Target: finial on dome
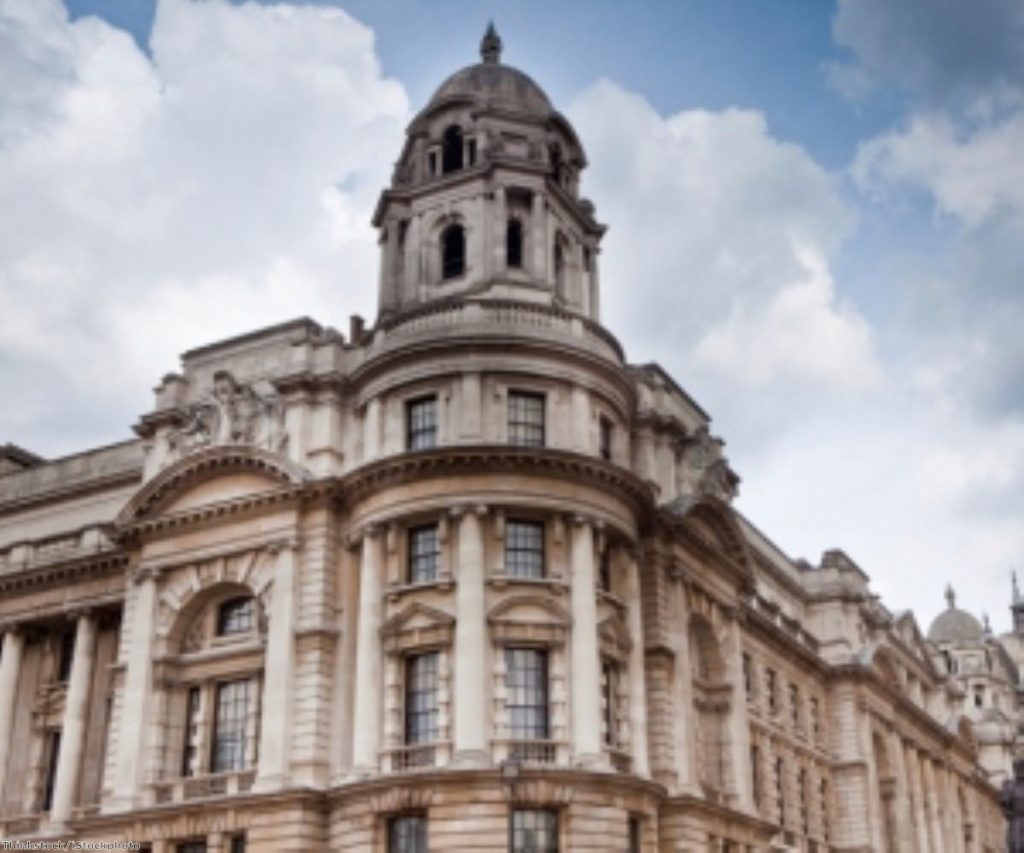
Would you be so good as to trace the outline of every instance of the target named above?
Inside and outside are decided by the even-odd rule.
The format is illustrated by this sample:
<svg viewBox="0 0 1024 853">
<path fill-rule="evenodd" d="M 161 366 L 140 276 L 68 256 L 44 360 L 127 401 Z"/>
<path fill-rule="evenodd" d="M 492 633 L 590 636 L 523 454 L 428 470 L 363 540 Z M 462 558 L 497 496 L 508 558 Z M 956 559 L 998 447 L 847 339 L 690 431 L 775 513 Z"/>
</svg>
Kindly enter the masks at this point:
<svg viewBox="0 0 1024 853">
<path fill-rule="evenodd" d="M 991 626 L 987 612 L 982 612 L 982 620 L 984 631 L 986 635 L 992 635 L 992 630 Z"/>
<path fill-rule="evenodd" d="M 480 52 L 483 62 L 489 64 L 495 64 L 499 63 L 502 49 L 502 42 L 494 27 L 493 22 L 489 22 L 488 27 L 481 42 Z"/>
<path fill-rule="evenodd" d="M 1018 585 L 1017 574 L 1015 570 L 1011 570 L 1012 586 L 1012 603 L 1017 604 L 1021 602 L 1021 598 Z"/>
<path fill-rule="evenodd" d="M 952 610 L 955 609 L 955 604 L 956 598 L 955 593 L 951 585 L 947 584 L 945 592 L 945 596 L 948 604 L 948 609 Z"/>
</svg>

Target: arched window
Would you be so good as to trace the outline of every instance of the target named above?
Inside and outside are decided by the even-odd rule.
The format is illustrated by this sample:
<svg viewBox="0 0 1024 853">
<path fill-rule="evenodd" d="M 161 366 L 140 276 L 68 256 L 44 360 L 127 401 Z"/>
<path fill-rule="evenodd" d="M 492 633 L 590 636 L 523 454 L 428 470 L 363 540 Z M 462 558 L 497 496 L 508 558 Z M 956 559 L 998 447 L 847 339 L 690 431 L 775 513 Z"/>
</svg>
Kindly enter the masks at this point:
<svg viewBox="0 0 1024 853">
<path fill-rule="evenodd" d="M 442 278 L 446 280 L 460 276 L 465 272 L 465 232 L 462 226 L 457 224 L 451 224 L 443 231 L 441 237 L 442 265 Z"/>
<path fill-rule="evenodd" d="M 451 125 L 444 132 L 442 144 L 442 173 L 445 174 L 462 169 L 464 164 L 463 156 L 463 135 L 460 127 L 456 125 Z"/>
<path fill-rule="evenodd" d="M 507 265 L 511 268 L 521 268 L 523 264 L 523 231 L 522 224 L 519 219 L 513 218 L 508 221 L 506 232 L 506 247 Z"/>
</svg>

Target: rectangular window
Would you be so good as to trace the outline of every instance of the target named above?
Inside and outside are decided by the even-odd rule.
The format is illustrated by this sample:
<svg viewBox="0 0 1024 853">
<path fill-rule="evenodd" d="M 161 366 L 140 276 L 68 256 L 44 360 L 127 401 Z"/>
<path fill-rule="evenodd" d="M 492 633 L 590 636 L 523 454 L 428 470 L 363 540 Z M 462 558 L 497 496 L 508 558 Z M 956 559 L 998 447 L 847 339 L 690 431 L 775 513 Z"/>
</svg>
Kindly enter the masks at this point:
<svg viewBox="0 0 1024 853">
<path fill-rule="evenodd" d="M 773 714 L 777 713 L 778 707 L 778 701 L 776 675 L 775 670 L 768 668 L 765 673 L 766 679 L 766 686 L 769 711 Z"/>
<path fill-rule="evenodd" d="M 436 176 L 438 172 L 437 165 L 438 160 L 436 152 L 430 152 L 428 156 L 428 170 L 430 176 Z"/>
<path fill-rule="evenodd" d="M 408 533 L 408 582 L 412 584 L 433 582 L 437 579 L 440 555 L 440 550 L 437 524 L 410 529 Z"/>
<path fill-rule="evenodd" d="M 413 814 L 395 816 L 388 821 L 388 853 L 427 853 L 427 824 L 426 819 L 423 815 Z"/>
<path fill-rule="evenodd" d="M 640 818 L 636 816 L 630 816 L 628 822 L 628 849 L 629 853 L 641 853 L 642 849 L 642 823 Z"/>
<path fill-rule="evenodd" d="M 61 633 L 58 651 L 57 680 L 62 683 L 68 682 L 70 678 L 72 669 L 75 643 L 75 631 L 71 629 Z"/>
<path fill-rule="evenodd" d="M 620 673 L 618 665 L 614 662 L 606 660 L 602 664 L 602 679 L 603 731 L 605 744 L 610 747 L 616 747 L 617 741 L 618 697 L 620 681 Z"/>
<path fill-rule="evenodd" d="M 744 652 L 742 656 L 743 675 L 746 698 L 749 700 L 753 698 L 753 661 L 749 654 Z"/>
<path fill-rule="evenodd" d="M 246 768 L 246 726 L 249 714 L 251 681 L 245 680 L 218 684 L 216 692 L 216 709 L 211 766 L 212 772 L 225 772 Z"/>
<path fill-rule="evenodd" d="M 230 853 L 246 853 L 246 837 L 244 834 L 231 836 L 229 849 Z"/>
<path fill-rule="evenodd" d="M 801 714 L 801 705 L 799 687 L 794 684 L 789 684 L 789 700 L 792 724 L 794 728 L 798 728 L 802 725 Z"/>
<path fill-rule="evenodd" d="M 45 772 L 43 783 L 41 806 L 41 811 L 46 812 L 51 810 L 61 743 L 61 729 L 49 730 L 46 736 L 45 749 Z"/>
<path fill-rule="evenodd" d="M 409 401 L 406 408 L 407 440 L 407 449 L 416 450 L 432 448 L 437 445 L 437 397 L 431 396 Z"/>
<path fill-rule="evenodd" d="M 190 777 L 196 775 L 199 771 L 197 764 L 198 751 L 197 746 L 199 739 L 199 720 L 201 696 L 200 687 L 190 687 L 186 697 L 184 736 L 181 773 L 182 777 Z"/>
<path fill-rule="evenodd" d="M 510 845 L 511 853 L 556 853 L 559 849 L 559 828 L 558 813 L 550 810 L 532 809 L 517 809 L 512 812 L 510 830 Z"/>
<path fill-rule="evenodd" d="M 408 657 L 405 663 L 405 744 L 432 743 L 438 738 L 438 652 L 432 652 Z"/>
<path fill-rule="evenodd" d="M 815 743 L 820 741 L 821 732 L 820 709 L 819 701 L 817 697 L 810 697 L 810 712 L 812 736 Z"/>
<path fill-rule="evenodd" d="M 819 782 L 819 802 L 822 824 L 822 837 L 827 843 L 830 839 L 829 810 L 828 780 L 822 778 Z"/>
<path fill-rule="evenodd" d="M 549 738 L 548 659 L 547 650 L 528 648 L 507 648 L 505 652 L 506 670 L 507 709 L 509 722 L 509 734 L 513 739 L 528 740 L 545 740 Z"/>
<path fill-rule="evenodd" d="M 774 766 L 774 780 L 776 796 L 777 812 L 777 822 L 779 826 L 783 826 L 785 822 L 786 811 L 784 789 L 784 764 L 782 758 L 776 758 Z"/>
<path fill-rule="evenodd" d="M 805 837 L 809 834 L 808 792 L 807 785 L 807 774 L 805 769 L 801 768 L 798 773 L 798 789 L 802 831 Z"/>
<path fill-rule="evenodd" d="M 177 844 L 175 847 L 176 853 L 206 853 L 207 849 L 206 842 L 201 840 L 194 840 Z"/>
<path fill-rule="evenodd" d="M 510 444 L 520 446 L 543 447 L 545 443 L 545 396 L 538 394 L 510 391 L 508 397 L 508 438 Z"/>
<path fill-rule="evenodd" d="M 540 522 L 517 520 L 509 520 L 505 526 L 505 573 L 513 577 L 538 579 L 545 577 L 545 558 L 544 527 Z"/>
<path fill-rule="evenodd" d="M 750 752 L 753 798 L 756 809 L 760 811 L 762 803 L 762 788 L 761 771 L 762 773 L 760 750 L 757 745 L 751 745 Z"/>
<path fill-rule="evenodd" d="M 612 443 L 613 429 L 611 420 L 602 416 L 599 421 L 599 452 L 602 459 L 610 462 L 612 455 Z"/>
</svg>

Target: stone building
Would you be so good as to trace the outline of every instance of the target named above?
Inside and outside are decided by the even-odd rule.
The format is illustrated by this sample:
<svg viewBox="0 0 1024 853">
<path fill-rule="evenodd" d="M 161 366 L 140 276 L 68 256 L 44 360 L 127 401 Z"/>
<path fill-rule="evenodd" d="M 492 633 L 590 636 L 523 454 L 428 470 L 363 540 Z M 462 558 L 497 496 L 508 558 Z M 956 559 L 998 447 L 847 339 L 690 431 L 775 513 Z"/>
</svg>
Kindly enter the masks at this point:
<svg viewBox="0 0 1024 853">
<path fill-rule="evenodd" d="M 827 552 L 817 566 L 791 559 L 731 506 L 738 482 L 704 411 L 658 365 L 632 365 L 600 319 L 600 246 L 604 228 L 578 189 L 587 158 L 573 128 L 529 77 L 500 61 L 501 43 L 492 29 L 482 41 L 482 61 L 451 76 L 411 123 L 392 179 L 373 216 L 381 235 L 380 311 L 372 327 L 355 317 L 345 335 L 304 318 L 193 350 L 162 381 L 132 440 L 49 461 L 8 445 L 0 453 L 0 836 L 133 839 L 161 853 L 315 850 L 415 853 L 419 851 L 921 851 L 976 853 L 1001 849 L 1004 829 L 996 792 L 962 705 L 963 693 L 909 614 L 892 614 L 871 594 L 865 573 L 840 550 Z"/>
</svg>

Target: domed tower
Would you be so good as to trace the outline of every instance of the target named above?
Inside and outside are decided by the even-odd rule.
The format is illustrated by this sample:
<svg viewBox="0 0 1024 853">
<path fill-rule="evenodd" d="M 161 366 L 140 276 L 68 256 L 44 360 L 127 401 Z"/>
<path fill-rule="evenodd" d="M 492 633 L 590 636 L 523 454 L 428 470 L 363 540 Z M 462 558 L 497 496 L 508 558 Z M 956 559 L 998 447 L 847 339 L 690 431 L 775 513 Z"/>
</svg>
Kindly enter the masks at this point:
<svg viewBox="0 0 1024 853">
<path fill-rule="evenodd" d="M 480 46 L 481 61 L 449 76 L 408 127 L 406 142 L 394 171 L 391 186 L 383 192 L 372 221 L 380 229 L 381 255 L 379 306 L 382 318 L 438 301 L 470 297 L 495 300 L 512 299 L 562 307 L 596 321 L 599 315 L 597 257 L 604 228 L 594 219 L 594 205 L 579 195 L 579 178 L 586 165 L 585 153 L 569 122 L 553 107 L 546 94 L 528 75 L 501 62 L 502 40 L 490 25 Z"/>
</svg>

